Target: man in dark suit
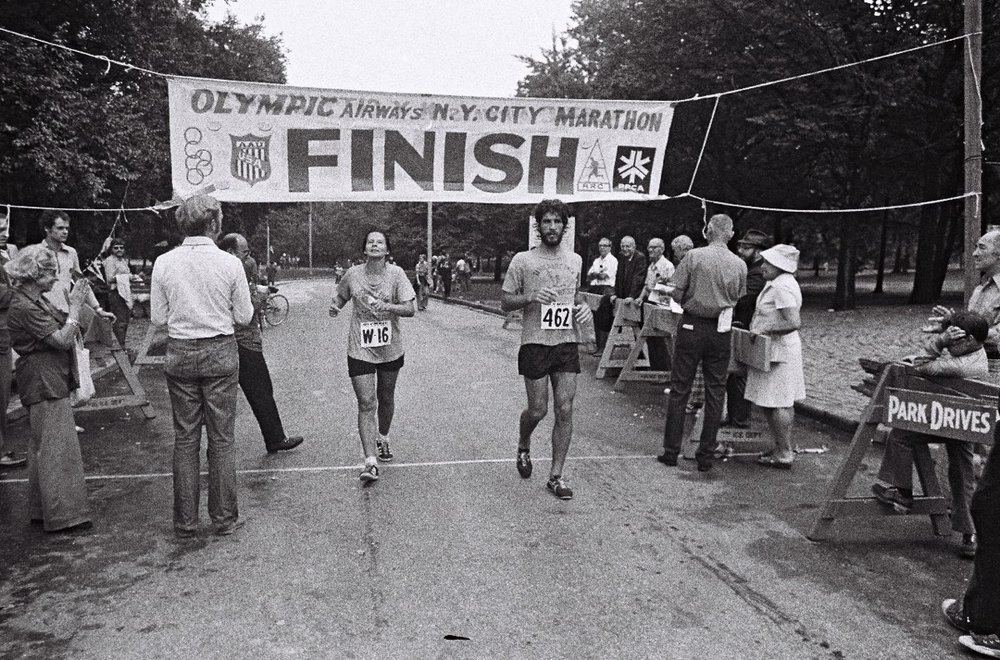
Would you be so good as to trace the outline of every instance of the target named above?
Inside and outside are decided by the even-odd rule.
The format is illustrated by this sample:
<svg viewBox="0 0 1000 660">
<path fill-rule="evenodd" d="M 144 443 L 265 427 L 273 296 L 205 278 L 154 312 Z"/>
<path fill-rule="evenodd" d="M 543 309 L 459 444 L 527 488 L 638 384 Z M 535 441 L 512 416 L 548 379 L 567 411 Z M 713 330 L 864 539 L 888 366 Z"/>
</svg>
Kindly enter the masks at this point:
<svg viewBox="0 0 1000 660">
<path fill-rule="evenodd" d="M 642 292 L 645 282 L 647 263 L 645 257 L 640 253 L 636 252 L 636 244 L 634 238 L 630 236 L 624 236 L 621 240 L 615 284 L 615 290 L 613 294 L 603 296 L 594 317 L 597 348 L 595 355 L 602 354 L 613 323 L 616 299 L 638 298 Z"/>
</svg>

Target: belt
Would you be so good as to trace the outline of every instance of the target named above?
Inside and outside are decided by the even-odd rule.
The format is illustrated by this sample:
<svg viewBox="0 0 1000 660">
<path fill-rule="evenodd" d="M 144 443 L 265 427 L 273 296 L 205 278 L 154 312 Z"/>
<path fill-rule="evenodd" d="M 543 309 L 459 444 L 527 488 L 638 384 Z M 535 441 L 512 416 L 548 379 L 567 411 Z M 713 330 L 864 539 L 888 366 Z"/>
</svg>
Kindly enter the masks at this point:
<svg viewBox="0 0 1000 660">
<path fill-rule="evenodd" d="M 683 314 L 683 318 L 686 318 L 691 320 L 707 322 L 718 322 L 718 315 L 711 317 L 707 317 L 695 315 L 685 311 Z"/>
</svg>

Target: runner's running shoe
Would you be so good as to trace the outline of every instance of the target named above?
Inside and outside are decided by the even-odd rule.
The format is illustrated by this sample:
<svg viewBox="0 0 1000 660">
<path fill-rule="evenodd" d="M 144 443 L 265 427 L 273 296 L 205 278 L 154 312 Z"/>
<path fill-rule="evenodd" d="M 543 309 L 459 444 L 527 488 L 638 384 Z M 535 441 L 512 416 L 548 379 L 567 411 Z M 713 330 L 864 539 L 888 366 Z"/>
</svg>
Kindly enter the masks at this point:
<svg viewBox="0 0 1000 660">
<path fill-rule="evenodd" d="M 942 601 L 941 606 L 942 612 L 946 619 L 952 626 L 961 631 L 966 633 L 970 632 L 971 625 L 968 617 L 964 614 L 962 602 L 959 600 L 950 598 Z"/>
<path fill-rule="evenodd" d="M 388 437 L 381 436 L 377 443 L 378 460 L 384 462 L 388 462 L 393 459 L 393 455 L 390 449 Z"/>
<path fill-rule="evenodd" d="M 378 476 L 379 470 L 377 465 L 366 465 L 363 471 L 360 473 L 359 478 L 363 485 L 368 485 L 378 480 Z"/>
<path fill-rule="evenodd" d="M 529 452 L 518 449 L 516 459 L 516 464 L 517 470 L 521 477 L 526 479 L 531 476 L 533 468 Z"/>
<path fill-rule="evenodd" d="M 569 500 L 573 498 L 573 491 L 566 483 L 564 479 L 558 475 L 550 477 L 546 485 L 549 491 L 550 491 L 557 497 L 564 500 Z"/>
</svg>

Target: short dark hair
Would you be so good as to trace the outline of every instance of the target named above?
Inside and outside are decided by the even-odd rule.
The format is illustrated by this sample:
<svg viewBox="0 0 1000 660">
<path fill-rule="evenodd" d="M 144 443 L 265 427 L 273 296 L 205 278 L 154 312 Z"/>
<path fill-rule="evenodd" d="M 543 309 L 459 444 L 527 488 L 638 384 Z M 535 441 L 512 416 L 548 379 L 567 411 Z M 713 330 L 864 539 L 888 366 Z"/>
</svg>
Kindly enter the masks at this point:
<svg viewBox="0 0 1000 660">
<path fill-rule="evenodd" d="M 385 239 L 386 245 L 386 251 L 387 255 L 392 253 L 390 240 L 387 233 L 380 229 L 369 229 L 364 235 L 361 248 L 361 253 L 364 255 L 367 244 L 368 237 L 373 233 L 381 233 Z"/>
<path fill-rule="evenodd" d="M 119 237 L 114 237 L 111 242 L 110 247 L 114 248 L 115 246 L 119 246 L 125 247 L 126 243 L 124 239 Z"/>
<path fill-rule="evenodd" d="M 565 203 L 558 199 L 542 199 L 535 207 L 532 214 L 536 221 L 540 223 L 543 217 L 548 213 L 553 212 L 559 214 L 564 225 L 568 224 L 569 213 L 569 208 Z"/>
<path fill-rule="evenodd" d="M 237 246 L 237 233 L 230 233 L 225 235 L 220 239 L 218 240 L 217 245 L 221 250 L 225 251 L 236 250 Z"/>
<path fill-rule="evenodd" d="M 69 217 L 64 211 L 51 209 L 45 211 L 40 217 L 39 222 L 40 228 L 45 232 L 51 229 L 54 225 L 57 219 L 62 219 L 69 223 Z"/>
<path fill-rule="evenodd" d="M 981 314 L 971 311 L 962 310 L 952 313 L 948 324 L 958 327 L 963 330 L 977 341 L 981 343 L 987 339 L 989 331 L 989 323 Z"/>
</svg>

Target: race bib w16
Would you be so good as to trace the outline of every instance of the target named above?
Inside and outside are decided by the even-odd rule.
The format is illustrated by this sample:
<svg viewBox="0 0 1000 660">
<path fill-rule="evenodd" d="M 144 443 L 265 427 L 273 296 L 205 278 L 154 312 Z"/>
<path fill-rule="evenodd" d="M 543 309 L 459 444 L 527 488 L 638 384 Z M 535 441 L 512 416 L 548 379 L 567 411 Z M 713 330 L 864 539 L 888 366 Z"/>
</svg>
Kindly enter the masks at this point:
<svg viewBox="0 0 1000 660">
<path fill-rule="evenodd" d="M 392 339 L 392 328 L 390 320 L 383 320 L 381 321 L 363 321 L 360 323 L 361 347 L 366 348 L 373 348 L 385 346 L 390 344 Z"/>
<path fill-rule="evenodd" d="M 541 316 L 540 325 L 542 330 L 573 330 L 573 305 L 570 303 L 541 304 Z"/>
</svg>

